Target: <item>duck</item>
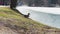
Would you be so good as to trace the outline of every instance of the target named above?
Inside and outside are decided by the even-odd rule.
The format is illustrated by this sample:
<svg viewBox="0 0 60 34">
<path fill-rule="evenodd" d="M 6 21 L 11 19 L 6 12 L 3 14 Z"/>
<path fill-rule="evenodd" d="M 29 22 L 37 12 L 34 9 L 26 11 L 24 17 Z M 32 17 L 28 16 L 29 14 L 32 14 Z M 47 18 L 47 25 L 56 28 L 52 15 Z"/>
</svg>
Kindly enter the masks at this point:
<svg viewBox="0 0 60 34">
<path fill-rule="evenodd" d="M 28 15 L 24 15 L 25 18 L 29 18 L 30 13 L 26 14 Z"/>
</svg>

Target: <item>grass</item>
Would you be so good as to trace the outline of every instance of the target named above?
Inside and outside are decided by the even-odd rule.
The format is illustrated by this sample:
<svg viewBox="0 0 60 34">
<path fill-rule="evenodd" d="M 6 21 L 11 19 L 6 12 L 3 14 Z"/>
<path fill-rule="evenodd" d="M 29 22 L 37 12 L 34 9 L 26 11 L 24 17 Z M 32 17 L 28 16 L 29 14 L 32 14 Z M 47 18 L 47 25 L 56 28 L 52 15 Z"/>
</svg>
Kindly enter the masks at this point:
<svg viewBox="0 0 60 34">
<path fill-rule="evenodd" d="M 18 13 L 17 13 L 9 8 L 7 7 L 3 7 L 5 8 L 1 7 L 0 10 L 0 17 L 4 17 L 1 19 L 6 18 L 6 20 L 8 19 L 12 19 L 12 21 L 14 21 L 9 24 L 14 24 L 20 26 L 27 27 L 32 24 L 33 24 L 37 25 L 33 27 L 39 27 L 43 25 L 44 24 L 37 23 L 37 22 L 30 19 L 24 17 Z M 27 23 L 25 24 L 22 23 Z"/>
<path fill-rule="evenodd" d="M 44 28 L 46 25 L 44 25 L 35 21 L 31 19 L 26 18 L 20 14 L 15 12 L 15 11 L 12 10 L 8 7 L 0 7 L 0 22 L 1 22 L 5 23 L 15 26 L 13 25 L 25 28 L 29 30 L 35 31 L 33 30 L 35 29 L 36 31 L 36 29 L 41 32 L 40 30 L 43 29 L 47 30 L 46 29 L 48 28 Z M 55 28 L 49 28 L 52 29 L 57 29 Z M 8 24 L 8 26 L 9 26 L 9 25 Z M 49 26 L 47 26 L 47 27 L 48 27 Z M 13 27 L 12 26 L 12 28 L 13 28 Z"/>
</svg>

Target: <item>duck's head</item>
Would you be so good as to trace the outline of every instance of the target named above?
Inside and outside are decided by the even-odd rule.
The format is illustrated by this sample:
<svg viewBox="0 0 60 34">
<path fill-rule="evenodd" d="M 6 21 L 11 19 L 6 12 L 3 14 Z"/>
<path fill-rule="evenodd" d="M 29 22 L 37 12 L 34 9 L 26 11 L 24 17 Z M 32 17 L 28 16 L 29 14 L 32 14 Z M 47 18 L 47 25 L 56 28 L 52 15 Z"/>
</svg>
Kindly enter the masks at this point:
<svg viewBox="0 0 60 34">
<path fill-rule="evenodd" d="M 30 13 L 27 14 L 30 15 Z"/>
</svg>

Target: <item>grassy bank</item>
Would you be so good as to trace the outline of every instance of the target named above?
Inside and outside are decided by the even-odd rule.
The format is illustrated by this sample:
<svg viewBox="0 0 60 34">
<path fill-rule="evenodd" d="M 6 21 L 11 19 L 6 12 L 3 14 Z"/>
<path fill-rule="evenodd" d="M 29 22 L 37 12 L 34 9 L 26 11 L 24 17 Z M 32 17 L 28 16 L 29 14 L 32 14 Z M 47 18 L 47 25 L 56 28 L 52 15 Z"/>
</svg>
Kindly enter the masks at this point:
<svg viewBox="0 0 60 34">
<path fill-rule="evenodd" d="M 11 29 L 16 31 L 21 34 L 27 34 L 25 33 L 31 34 L 29 33 L 36 34 L 42 34 L 46 31 L 49 30 L 47 31 L 51 30 L 55 31 L 59 31 L 59 29 L 54 28 L 46 26 L 35 21 L 31 19 L 26 18 L 20 14 L 15 12 L 15 11 L 12 10 L 8 7 L 0 7 L 0 25 L 2 23 L 5 27 L 9 27 Z"/>
</svg>

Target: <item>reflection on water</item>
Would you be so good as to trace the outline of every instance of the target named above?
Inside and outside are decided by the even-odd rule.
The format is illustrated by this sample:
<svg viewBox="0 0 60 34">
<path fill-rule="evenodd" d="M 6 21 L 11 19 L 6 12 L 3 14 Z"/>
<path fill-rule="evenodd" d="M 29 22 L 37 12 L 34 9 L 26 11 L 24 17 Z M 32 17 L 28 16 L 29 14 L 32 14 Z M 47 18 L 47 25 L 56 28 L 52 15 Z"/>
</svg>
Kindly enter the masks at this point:
<svg viewBox="0 0 60 34">
<path fill-rule="evenodd" d="M 43 24 L 45 24 L 49 26 L 60 28 L 60 15 L 56 14 L 53 14 L 41 12 L 31 10 L 23 8 L 23 9 L 17 7 L 17 8 L 21 13 L 26 14 L 29 12 L 30 13 L 30 17 L 28 18 L 30 18 Z"/>
<path fill-rule="evenodd" d="M 60 15 L 49 14 L 47 13 L 37 12 L 33 11 L 35 12 L 31 12 L 30 18 L 37 21 L 47 25 L 55 27 L 60 28 Z"/>
</svg>

